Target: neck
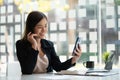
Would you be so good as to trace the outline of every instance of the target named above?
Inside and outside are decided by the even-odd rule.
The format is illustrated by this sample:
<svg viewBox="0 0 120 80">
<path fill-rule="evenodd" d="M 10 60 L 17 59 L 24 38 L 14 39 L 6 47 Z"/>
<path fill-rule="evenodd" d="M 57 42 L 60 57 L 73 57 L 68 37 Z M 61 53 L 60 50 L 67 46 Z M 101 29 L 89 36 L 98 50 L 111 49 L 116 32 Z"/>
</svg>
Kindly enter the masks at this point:
<svg viewBox="0 0 120 80">
<path fill-rule="evenodd" d="M 41 42 L 39 41 L 42 39 L 38 38 L 36 40 L 37 42 Z"/>
</svg>

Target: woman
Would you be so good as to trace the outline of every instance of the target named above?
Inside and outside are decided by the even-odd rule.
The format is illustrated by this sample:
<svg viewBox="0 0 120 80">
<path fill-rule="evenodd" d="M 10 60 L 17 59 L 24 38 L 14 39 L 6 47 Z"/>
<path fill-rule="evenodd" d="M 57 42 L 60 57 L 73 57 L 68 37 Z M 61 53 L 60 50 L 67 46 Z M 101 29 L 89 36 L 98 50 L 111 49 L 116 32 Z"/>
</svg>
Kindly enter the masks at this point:
<svg viewBox="0 0 120 80">
<path fill-rule="evenodd" d="M 16 43 L 17 56 L 20 63 L 21 69 L 23 74 L 41 73 L 50 72 L 54 71 L 52 70 L 58 71 L 65 70 L 75 65 L 76 61 L 78 60 L 81 55 L 81 50 L 79 46 L 74 52 L 76 55 L 77 56 L 74 56 L 70 59 L 66 60 L 68 61 L 62 62 L 61 62 L 59 58 L 56 54 L 56 52 L 55 52 L 53 43 L 50 41 L 45 39 L 45 34 L 46 34 L 48 29 L 47 24 L 48 20 L 47 22 L 47 17 L 41 12 L 36 11 L 32 11 L 31 14 L 30 12 L 27 18 L 25 31 L 22 39 L 18 40 Z"/>
</svg>

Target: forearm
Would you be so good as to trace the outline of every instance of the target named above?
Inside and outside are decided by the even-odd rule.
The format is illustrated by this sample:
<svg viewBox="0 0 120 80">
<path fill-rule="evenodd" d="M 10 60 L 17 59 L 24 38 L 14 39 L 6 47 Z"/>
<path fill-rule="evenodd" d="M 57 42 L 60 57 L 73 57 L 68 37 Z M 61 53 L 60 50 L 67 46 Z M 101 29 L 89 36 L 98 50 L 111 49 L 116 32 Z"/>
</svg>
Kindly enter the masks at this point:
<svg viewBox="0 0 120 80">
<path fill-rule="evenodd" d="M 75 64 L 77 60 L 75 57 L 72 57 L 71 64 Z"/>
</svg>

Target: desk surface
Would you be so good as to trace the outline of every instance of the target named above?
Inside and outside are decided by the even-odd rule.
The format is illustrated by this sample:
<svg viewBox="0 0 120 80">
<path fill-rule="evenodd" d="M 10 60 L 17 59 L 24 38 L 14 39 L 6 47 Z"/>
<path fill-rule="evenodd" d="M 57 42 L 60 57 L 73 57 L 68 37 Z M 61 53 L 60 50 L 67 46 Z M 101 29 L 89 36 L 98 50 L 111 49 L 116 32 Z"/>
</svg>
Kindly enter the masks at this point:
<svg viewBox="0 0 120 80">
<path fill-rule="evenodd" d="M 119 71 L 119 74 L 112 75 L 106 76 L 101 76 L 103 77 L 99 76 L 87 76 L 73 75 L 56 75 L 55 73 L 51 73 L 39 74 L 25 75 L 21 75 L 20 70 L 18 72 L 18 68 L 20 68 L 19 64 L 17 67 L 15 64 L 15 66 L 12 64 L 11 64 L 8 66 L 12 68 L 8 68 L 8 72 L 9 76 L 5 77 L 7 76 L 1 76 L 1 73 L 0 76 L 0 80 L 120 80 L 120 68 L 119 69 L 120 66 L 119 66 L 116 68 L 113 69 L 116 70 L 118 73 Z M 79 67 L 81 66 L 77 66 L 75 69 L 78 67 Z M 82 68 L 81 68 L 82 70 L 84 69 Z"/>
<path fill-rule="evenodd" d="M 118 74 L 107 76 L 102 77 L 100 76 L 86 76 L 72 75 L 57 75 L 53 73 L 46 73 L 44 74 L 39 74 L 25 75 L 19 75 L 13 76 L 3 77 L 5 76 L 0 77 L 0 80 L 120 80 L 120 73 Z"/>
</svg>

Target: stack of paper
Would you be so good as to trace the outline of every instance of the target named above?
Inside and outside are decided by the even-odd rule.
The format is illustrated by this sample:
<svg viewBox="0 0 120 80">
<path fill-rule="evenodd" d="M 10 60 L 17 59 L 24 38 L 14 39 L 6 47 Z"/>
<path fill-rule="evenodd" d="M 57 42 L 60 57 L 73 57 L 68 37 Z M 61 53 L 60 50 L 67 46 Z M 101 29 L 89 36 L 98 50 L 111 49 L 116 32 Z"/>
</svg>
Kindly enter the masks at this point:
<svg viewBox="0 0 120 80">
<path fill-rule="evenodd" d="M 63 70 L 61 71 L 56 73 L 56 74 L 67 75 L 85 75 L 87 71 L 88 70 L 78 70 L 80 71 L 76 70 Z"/>
<path fill-rule="evenodd" d="M 56 74 L 63 75 L 74 75 L 87 76 L 106 76 L 118 74 L 120 73 L 116 71 L 103 72 L 100 72 L 96 71 L 98 72 L 92 71 L 91 72 L 88 70 L 63 70 L 61 71 L 56 73 Z"/>
</svg>

